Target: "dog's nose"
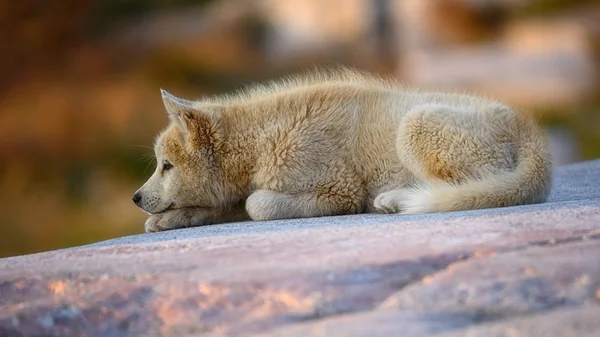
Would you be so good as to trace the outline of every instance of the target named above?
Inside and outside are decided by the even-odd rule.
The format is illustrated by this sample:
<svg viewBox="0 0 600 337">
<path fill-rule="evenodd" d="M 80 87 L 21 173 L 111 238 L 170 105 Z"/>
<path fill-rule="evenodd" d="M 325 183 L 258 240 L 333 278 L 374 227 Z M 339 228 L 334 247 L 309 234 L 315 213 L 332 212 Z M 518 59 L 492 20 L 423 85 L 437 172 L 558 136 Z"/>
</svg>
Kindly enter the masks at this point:
<svg viewBox="0 0 600 337">
<path fill-rule="evenodd" d="M 133 196 L 132 198 L 133 202 L 137 205 L 141 202 L 142 196 L 139 192 L 136 192 Z"/>
</svg>

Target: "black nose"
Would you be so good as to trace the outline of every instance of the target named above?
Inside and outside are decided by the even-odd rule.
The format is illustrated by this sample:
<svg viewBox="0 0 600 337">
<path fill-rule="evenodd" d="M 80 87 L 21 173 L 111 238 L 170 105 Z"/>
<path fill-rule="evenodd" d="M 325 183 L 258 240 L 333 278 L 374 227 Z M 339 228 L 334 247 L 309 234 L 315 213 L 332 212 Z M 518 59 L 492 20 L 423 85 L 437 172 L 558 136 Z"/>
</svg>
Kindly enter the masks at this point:
<svg viewBox="0 0 600 337">
<path fill-rule="evenodd" d="M 142 198 L 141 194 L 138 192 L 136 192 L 133 196 L 132 198 L 133 202 L 137 205 L 139 205 L 140 202 Z"/>
</svg>

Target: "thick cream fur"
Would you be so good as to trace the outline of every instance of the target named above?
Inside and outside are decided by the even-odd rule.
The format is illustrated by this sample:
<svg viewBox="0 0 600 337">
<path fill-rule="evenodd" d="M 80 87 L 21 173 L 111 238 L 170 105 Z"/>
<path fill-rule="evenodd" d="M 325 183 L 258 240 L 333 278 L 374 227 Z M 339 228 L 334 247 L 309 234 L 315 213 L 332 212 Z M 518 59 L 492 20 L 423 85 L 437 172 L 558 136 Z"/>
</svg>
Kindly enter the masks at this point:
<svg viewBox="0 0 600 337">
<path fill-rule="evenodd" d="M 235 94 L 192 101 L 177 98 L 165 92 L 163 98 L 172 122 L 156 141 L 157 169 L 153 176 L 140 190 L 156 208 L 142 202 L 141 207 L 149 213 L 159 213 L 160 221 L 149 219 L 151 223 L 164 223 L 150 229 L 155 230 L 222 222 L 217 214 L 223 214 L 223 222 L 237 205 L 244 202 L 247 215 L 253 220 L 265 220 L 371 212 L 402 213 L 444 212 L 544 202 L 550 190 L 551 165 L 543 133 L 532 119 L 499 102 L 482 96 L 459 93 L 429 92 L 408 88 L 396 82 L 347 69 L 318 69 L 303 75 L 252 87 Z M 201 209 L 210 209 L 211 221 L 198 220 L 198 216 L 180 216 Z M 167 159 L 174 167 L 163 173 L 161 163 Z M 193 223 L 185 223 L 187 218 L 194 218 Z"/>
</svg>

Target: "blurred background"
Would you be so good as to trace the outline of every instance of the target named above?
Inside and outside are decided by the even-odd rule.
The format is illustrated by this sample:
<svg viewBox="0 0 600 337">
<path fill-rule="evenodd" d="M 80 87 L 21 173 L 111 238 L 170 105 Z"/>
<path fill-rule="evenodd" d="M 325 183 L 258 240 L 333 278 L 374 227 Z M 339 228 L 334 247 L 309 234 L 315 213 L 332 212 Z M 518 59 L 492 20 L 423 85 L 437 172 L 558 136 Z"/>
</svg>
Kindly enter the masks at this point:
<svg viewBox="0 0 600 337">
<path fill-rule="evenodd" d="M 131 201 L 131 195 L 154 170 L 151 148 L 155 134 L 168 123 L 160 98 L 159 87 L 189 99 L 229 91 L 254 81 L 262 81 L 318 64 L 340 63 L 382 74 L 390 74 L 407 83 L 427 87 L 454 87 L 475 89 L 517 105 L 533 115 L 549 130 L 551 149 L 556 165 L 600 157 L 600 1 L 552 0 L 236 0 L 207 1 L 177 0 L 22 0 L 0 2 L 0 210 L 0 257 L 78 245 L 115 237 L 143 232 L 144 215 Z"/>
</svg>

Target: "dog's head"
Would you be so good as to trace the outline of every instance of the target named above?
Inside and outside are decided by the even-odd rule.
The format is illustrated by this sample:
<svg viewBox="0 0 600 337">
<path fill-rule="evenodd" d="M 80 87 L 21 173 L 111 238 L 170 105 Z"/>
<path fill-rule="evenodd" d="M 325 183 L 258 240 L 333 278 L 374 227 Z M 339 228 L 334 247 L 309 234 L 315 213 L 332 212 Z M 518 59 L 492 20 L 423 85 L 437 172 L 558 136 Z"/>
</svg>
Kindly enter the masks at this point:
<svg viewBox="0 0 600 337">
<path fill-rule="evenodd" d="M 189 207 L 221 207 L 225 197 L 223 177 L 219 173 L 218 150 L 220 139 L 219 106 L 205 106 L 173 96 L 165 91 L 161 91 L 163 99 L 171 123 L 164 131 L 160 133 L 155 142 L 156 170 L 146 183 L 134 194 L 133 201 L 144 211 L 151 214 L 160 213 L 171 209 Z"/>
</svg>

